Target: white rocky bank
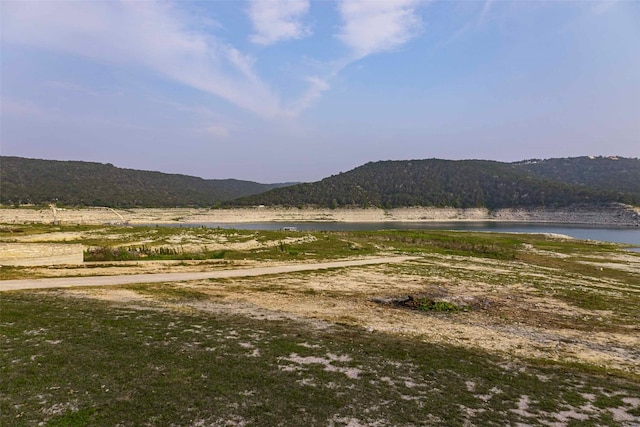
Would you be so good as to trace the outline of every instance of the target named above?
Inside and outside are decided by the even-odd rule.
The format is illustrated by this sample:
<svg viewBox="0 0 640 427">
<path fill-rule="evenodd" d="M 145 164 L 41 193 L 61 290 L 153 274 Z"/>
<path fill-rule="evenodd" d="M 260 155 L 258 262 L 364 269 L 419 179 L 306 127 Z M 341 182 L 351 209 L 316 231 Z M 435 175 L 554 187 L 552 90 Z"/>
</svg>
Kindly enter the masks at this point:
<svg viewBox="0 0 640 427">
<path fill-rule="evenodd" d="M 602 206 L 577 206 L 566 208 L 519 208 L 490 210 L 483 208 L 464 209 L 446 208 L 418 207 L 389 209 L 371 208 L 343 208 L 337 209 L 303 208 L 254 207 L 237 209 L 159 208 L 118 209 L 117 213 L 107 208 L 58 209 L 56 213 L 57 222 L 64 224 L 91 224 L 122 223 L 121 217 L 130 224 L 157 223 L 240 223 L 263 222 L 374 222 L 481 221 L 574 224 L 602 226 L 640 226 L 640 207 L 617 204 Z M 26 208 L 0 208 L 0 223 L 10 224 L 33 223 L 52 223 L 54 218 L 52 210 L 44 208 Z"/>
</svg>

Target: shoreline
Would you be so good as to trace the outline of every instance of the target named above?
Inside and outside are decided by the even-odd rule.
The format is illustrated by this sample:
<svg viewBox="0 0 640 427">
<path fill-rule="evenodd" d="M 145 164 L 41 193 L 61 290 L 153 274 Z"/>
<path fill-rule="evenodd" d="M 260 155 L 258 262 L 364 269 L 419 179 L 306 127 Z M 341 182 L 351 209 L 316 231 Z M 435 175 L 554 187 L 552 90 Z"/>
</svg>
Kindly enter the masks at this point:
<svg viewBox="0 0 640 427">
<path fill-rule="evenodd" d="M 264 223 L 311 222 L 362 223 L 407 222 L 423 223 L 428 222 L 485 222 L 559 224 L 629 227 L 640 227 L 640 207 L 633 207 L 625 205 L 610 205 L 599 207 L 574 207 L 553 209 L 547 208 L 515 208 L 491 210 L 484 208 L 458 209 L 452 208 L 413 207 L 388 209 L 374 208 L 302 208 L 260 207 L 219 209 L 193 208 L 135 208 L 131 209 L 87 208 L 57 208 L 55 215 L 50 208 L 0 208 L 0 223 L 11 224 L 42 223 L 53 223 L 55 218 L 56 222 L 62 224 L 84 224 L 88 225 L 117 224 L 139 225 L 147 224 Z"/>
</svg>

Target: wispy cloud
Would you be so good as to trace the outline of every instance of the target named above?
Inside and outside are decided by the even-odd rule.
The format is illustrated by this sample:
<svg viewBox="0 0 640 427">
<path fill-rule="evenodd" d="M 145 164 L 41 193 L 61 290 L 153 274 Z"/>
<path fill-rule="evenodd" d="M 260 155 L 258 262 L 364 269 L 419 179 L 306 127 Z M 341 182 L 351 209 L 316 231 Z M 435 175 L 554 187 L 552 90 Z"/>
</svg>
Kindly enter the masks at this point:
<svg viewBox="0 0 640 427">
<path fill-rule="evenodd" d="M 481 11 L 478 20 L 478 25 L 483 25 L 489 14 L 491 9 L 494 2 L 494 0 L 485 0 Z"/>
<path fill-rule="evenodd" d="M 153 96 L 146 98 L 151 102 L 160 106 L 169 108 L 177 113 L 185 113 L 196 120 L 199 124 L 189 129 L 196 133 L 214 137 L 216 139 L 228 138 L 239 126 L 235 120 L 212 109 L 205 106 L 186 104 Z"/>
<path fill-rule="evenodd" d="M 485 0 L 482 2 L 482 6 L 478 11 L 477 6 L 481 3 L 479 2 L 471 4 L 470 6 L 474 6 L 474 10 L 464 24 L 455 31 L 443 41 L 437 44 L 437 49 L 440 49 L 453 43 L 462 37 L 470 31 L 480 28 L 485 25 L 491 14 L 495 1 L 496 0 Z"/>
<path fill-rule="evenodd" d="M 310 107 L 321 97 L 324 92 L 330 89 L 329 81 L 334 77 L 338 70 L 335 70 L 332 74 L 324 78 L 322 78 L 315 76 L 306 77 L 307 86 L 307 90 L 292 103 L 287 107 L 287 116 L 296 116 Z"/>
<path fill-rule="evenodd" d="M 366 0 L 343 0 L 338 7 L 343 23 L 342 28 L 338 36 L 352 51 L 355 58 L 358 59 L 373 54 L 398 48 L 419 34 L 422 29 L 422 20 L 415 11 L 420 2 L 415 0 L 376 1 Z"/>
<path fill-rule="evenodd" d="M 264 45 L 270 45 L 283 40 L 298 39 L 302 38 L 310 34 L 310 30 L 302 23 L 302 18 L 306 15 L 309 9 L 309 0 L 253 0 L 248 11 L 249 17 L 253 25 L 255 33 L 250 38 L 253 43 Z"/>
<path fill-rule="evenodd" d="M 306 78 L 308 85 L 306 90 L 302 95 L 289 105 L 287 111 L 289 115 L 295 116 L 312 106 L 330 87 L 331 81 L 337 76 L 349 65 L 367 56 L 395 49 L 400 47 L 418 35 L 422 29 L 422 21 L 417 13 L 417 8 L 420 4 L 421 0 L 400 0 L 388 1 L 366 0 L 342 0 L 338 5 L 338 11 L 342 19 L 342 25 L 337 36 L 349 49 L 349 54 L 345 57 L 331 62 L 327 64 L 328 71 L 322 76 L 313 75 Z"/>
<path fill-rule="evenodd" d="M 117 118 L 112 118 L 90 113 L 79 115 L 75 113 L 71 114 L 55 108 L 46 108 L 31 102 L 2 98 L 0 105 L 0 116 L 5 117 L 11 117 L 11 116 L 33 120 L 44 123 L 60 123 L 68 125 L 96 125 L 115 128 L 134 130 L 149 130 L 146 127 Z"/>
<path fill-rule="evenodd" d="M 225 138 L 229 137 L 230 133 L 228 129 L 224 125 L 218 124 L 211 124 L 200 131 L 208 136 L 213 137 L 217 139 Z"/>
<path fill-rule="evenodd" d="M 252 58 L 206 33 L 190 26 L 191 18 L 171 3 L 155 2 L 112 1 L 100 2 L 3 2 L 3 39 L 13 43 L 17 43 L 66 52 L 106 63 L 143 66 L 166 78 L 223 98 L 242 108 L 263 116 L 274 116 L 280 114 L 280 100 L 254 72 Z"/>
<path fill-rule="evenodd" d="M 50 117 L 50 114 L 38 106 L 24 101 L 17 101 L 3 97 L 0 101 L 0 115 L 5 116 L 13 116 L 28 117 L 40 119 L 45 119 Z"/>
<path fill-rule="evenodd" d="M 51 89 L 83 95 L 86 95 L 94 97 L 99 97 L 104 95 L 104 94 L 94 89 L 74 83 L 66 81 L 51 80 L 44 83 L 44 86 Z"/>
<path fill-rule="evenodd" d="M 591 10 L 592 13 L 598 15 L 602 14 L 606 12 L 611 8 L 617 4 L 618 0 L 599 0 L 594 2 L 593 1 L 593 6 Z"/>
<path fill-rule="evenodd" d="M 295 117 L 313 105 L 330 87 L 330 83 L 346 66 L 367 56 L 399 48 L 420 33 L 423 23 L 416 12 L 421 0 L 343 0 L 336 5 L 342 21 L 336 35 L 350 51 L 346 56 L 326 63 L 324 74 L 300 75 L 300 79 L 307 82 L 306 89 L 298 95 L 285 100 L 279 92 L 265 82 L 260 74 L 254 57 L 223 41 L 202 25 L 203 16 L 195 16 L 177 2 L 115 0 L 111 1 L 87 1 L 25 2 L 4 0 L 2 41 L 62 52 L 86 58 L 99 63 L 144 68 L 166 79 L 224 99 L 242 109 L 264 117 Z M 301 38 L 311 34 L 303 22 L 310 8 L 310 0 L 254 0 L 246 10 L 254 30 L 250 38 L 255 44 L 270 45 L 281 41 Z M 82 90 L 71 83 L 52 82 L 57 89 Z"/>
</svg>

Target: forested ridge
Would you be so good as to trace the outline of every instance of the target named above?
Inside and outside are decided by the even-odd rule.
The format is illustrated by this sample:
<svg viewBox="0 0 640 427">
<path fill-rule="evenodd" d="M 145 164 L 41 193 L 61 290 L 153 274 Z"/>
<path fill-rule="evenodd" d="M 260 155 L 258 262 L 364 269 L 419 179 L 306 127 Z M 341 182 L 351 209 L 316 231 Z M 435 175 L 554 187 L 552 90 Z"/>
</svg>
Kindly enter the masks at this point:
<svg viewBox="0 0 640 427">
<path fill-rule="evenodd" d="M 619 157 L 578 157 L 574 158 L 559 158 L 543 160 L 536 159 L 513 163 L 517 169 L 524 170 L 540 177 L 575 185 L 608 191 L 614 191 L 626 193 L 640 194 L 640 159 Z"/>
<path fill-rule="evenodd" d="M 233 179 L 210 180 L 184 175 L 119 168 L 110 164 L 76 161 L 55 161 L 3 156 L 0 159 L 0 203 L 5 204 L 31 203 L 36 204 L 55 202 L 64 205 L 75 205 L 121 207 L 160 207 L 193 206 L 210 207 L 234 198 L 260 193 L 285 184 L 264 184 Z"/>
<path fill-rule="evenodd" d="M 0 204 L 32 203 L 37 204 L 56 202 L 63 205 L 124 207 L 229 206 L 250 206 L 259 205 L 282 206 L 353 207 L 383 207 L 426 206 L 463 208 L 484 207 L 492 209 L 514 207 L 559 207 L 580 204 L 603 204 L 617 202 L 640 206 L 640 159 L 605 157 L 582 157 L 541 160 L 535 159 L 511 163 L 482 160 L 455 161 L 438 159 L 372 162 L 314 183 L 293 184 L 262 184 L 234 179 L 208 180 L 190 176 L 119 168 L 112 165 L 87 162 L 41 160 L 2 156 L 0 160 Z"/>
<path fill-rule="evenodd" d="M 388 208 L 408 206 L 425 206 L 462 208 L 485 207 L 491 209 L 513 207 L 556 207 L 580 204 L 598 204 L 616 202 L 640 205 L 640 160 L 619 158 L 581 158 L 535 160 L 513 163 L 479 160 L 452 161 L 439 159 L 371 162 L 347 172 L 312 183 L 296 185 L 228 202 L 234 205 L 272 205 L 342 207 L 349 206 L 375 206 Z"/>
</svg>

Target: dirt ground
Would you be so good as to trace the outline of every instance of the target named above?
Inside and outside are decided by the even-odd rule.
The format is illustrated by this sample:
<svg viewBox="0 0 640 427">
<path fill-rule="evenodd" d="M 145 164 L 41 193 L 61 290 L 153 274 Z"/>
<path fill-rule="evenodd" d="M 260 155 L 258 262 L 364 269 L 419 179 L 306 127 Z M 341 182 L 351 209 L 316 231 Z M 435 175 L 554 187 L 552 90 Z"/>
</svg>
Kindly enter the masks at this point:
<svg viewBox="0 0 640 427">
<path fill-rule="evenodd" d="M 456 344 L 511 356 L 581 362 L 640 375 L 640 329 L 636 326 L 614 332 L 587 332 L 570 327 L 573 318 L 587 321 L 595 313 L 541 295 L 524 283 L 498 284 L 434 276 L 427 277 L 404 272 L 398 266 L 368 265 L 331 270 L 298 272 L 254 277 L 173 282 L 171 286 L 184 290 L 196 291 L 209 297 L 204 300 L 176 302 L 162 298 L 162 291 L 158 288 L 142 292 L 120 288 L 76 288 L 63 291 L 77 296 L 133 303 L 150 303 L 172 308 L 232 312 L 258 318 L 289 318 L 304 319 L 320 325 L 324 322 L 353 325 L 362 328 L 363 333 L 386 333 L 411 337 L 426 342 Z M 442 313 L 427 313 L 403 308 L 393 304 L 391 299 L 408 295 L 425 296 L 472 307 L 468 312 Z M 413 269 L 451 265 L 453 259 L 433 256 L 405 261 L 401 266 Z M 480 272 L 500 273 L 506 271 L 504 263 L 484 261 L 470 268 Z M 607 311 L 598 311 L 597 316 L 608 316 Z"/>
<path fill-rule="evenodd" d="M 640 256 L 618 252 L 602 258 L 594 256 L 579 262 L 596 272 L 604 269 L 639 278 L 637 285 L 629 285 L 611 278 L 598 279 L 597 275 L 565 273 L 561 267 L 537 267 L 519 262 L 426 253 L 396 264 L 366 265 L 345 265 L 330 270 L 269 273 L 258 276 L 175 280 L 138 287 L 105 287 L 65 289 L 59 291 L 75 296 L 170 308 L 232 312 L 259 318 L 292 317 L 320 325 L 326 322 L 352 325 L 361 328 L 364 333 L 385 333 L 406 336 L 425 342 L 454 344 L 517 357 L 548 359 L 571 362 L 581 362 L 640 375 L 640 327 L 636 317 L 621 318 L 611 309 L 586 310 L 555 297 L 553 288 L 588 289 L 622 298 L 640 293 Z M 290 262 L 222 259 L 201 261 L 131 261 L 86 263 L 80 266 L 33 267 L 24 271 L 36 277 L 57 277 L 210 272 L 237 269 L 284 267 L 312 261 Z M 399 307 L 392 301 L 408 296 L 421 297 L 448 302 L 471 309 L 454 312 L 427 312 Z M 269 245 L 249 237 L 235 241 L 204 242 L 211 248 L 247 249 Z M 75 233 L 54 232 L 43 236 L 16 236 L 15 241 L 70 241 L 79 238 Z M 207 298 L 178 300 L 167 299 L 165 289 L 193 291 Z M 537 253 L 529 248 L 532 254 L 563 260 L 564 253 Z M 180 239 L 170 243 L 200 246 L 202 241 L 184 241 Z M 379 251 L 378 256 L 390 255 Z M 298 239 L 309 239 L 302 234 Z M 354 257 L 343 261 L 363 258 Z"/>
<path fill-rule="evenodd" d="M 209 269 L 198 271 L 172 271 L 122 275 L 109 274 L 105 275 L 82 275 L 78 277 L 53 277 L 30 279 L 6 280 L 0 281 L 0 291 L 61 288 L 96 286 L 112 286 L 145 283 L 162 283 L 184 281 L 223 279 L 272 275 L 278 275 L 286 273 L 301 272 L 388 263 L 399 263 L 411 258 L 406 256 L 395 256 L 391 257 L 365 257 L 354 259 L 328 262 L 310 263 L 284 263 L 277 265 L 260 265 L 244 268 L 231 268 Z"/>
</svg>

